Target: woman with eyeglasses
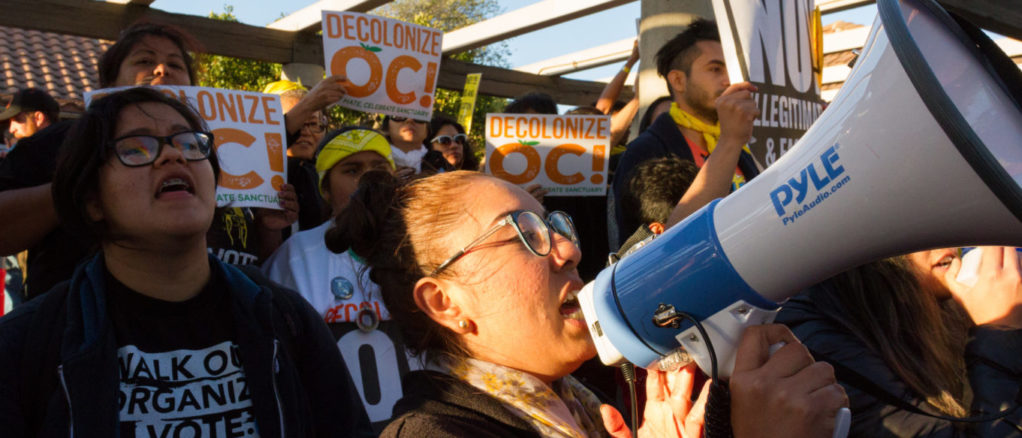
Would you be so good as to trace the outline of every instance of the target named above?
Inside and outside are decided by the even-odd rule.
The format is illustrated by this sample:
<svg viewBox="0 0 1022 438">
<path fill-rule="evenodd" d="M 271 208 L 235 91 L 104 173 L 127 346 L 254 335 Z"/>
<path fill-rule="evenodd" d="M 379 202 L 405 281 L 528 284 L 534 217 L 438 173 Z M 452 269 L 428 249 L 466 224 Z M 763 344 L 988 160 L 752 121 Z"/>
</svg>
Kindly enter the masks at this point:
<svg viewBox="0 0 1022 438">
<path fill-rule="evenodd" d="M 596 353 L 575 294 L 584 286 L 576 269 L 581 255 L 573 222 L 564 212 L 547 212 L 531 194 L 509 183 L 477 172 L 453 171 L 401 184 L 395 180 L 357 192 L 344 213 L 356 219 L 326 235 L 327 247 L 335 252 L 353 250 L 369 267 L 369 278 L 378 285 L 392 318 L 400 324 L 408 348 L 425 355 L 424 369 L 406 374 L 403 381 L 404 398 L 394 407 L 395 420 L 383 431 L 383 437 L 563 436 L 567 437 L 630 436 L 619 412 L 601 402 L 569 374 Z M 742 341 L 731 386 L 735 436 L 829 436 L 834 415 L 845 399 L 825 364 L 816 364 L 784 326 L 772 325 L 749 329 Z M 648 398 L 638 436 L 701 436 L 704 396 L 692 402 L 694 369 L 689 367 L 669 373 L 651 372 L 647 384 Z M 780 342 L 789 344 L 770 356 L 769 346 Z"/>
<path fill-rule="evenodd" d="M 433 137 L 430 141 L 430 148 L 440 152 L 445 160 L 455 169 L 477 171 L 479 170 L 479 161 L 469 143 L 464 127 L 448 116 L 441 114 L 435 114 L 431 124 L 430 132 Z"/>
<path fill-rule="evenodd" d="M 367 431 L 368 423 L 329 332 L 310 306 L 295 293 L 279 288 L 251 270 L 242 272 L 207 253 L 206 234 L 216 209 L 215 190 L 220 167 L 213 151 L 213 138 L 196 114 L 179 102 L 151 89 L 135 88 L 111 94 L 92 103 L 70 133 L 52 186 L 56 207 L 64 227 L 98 245 L 99 253 L 78 267 L 72 279 L 0 319 L 0 417 L 5 436 L 250 436 L 273 437 L 310 436 L 351 436 Z"/>
</svg>

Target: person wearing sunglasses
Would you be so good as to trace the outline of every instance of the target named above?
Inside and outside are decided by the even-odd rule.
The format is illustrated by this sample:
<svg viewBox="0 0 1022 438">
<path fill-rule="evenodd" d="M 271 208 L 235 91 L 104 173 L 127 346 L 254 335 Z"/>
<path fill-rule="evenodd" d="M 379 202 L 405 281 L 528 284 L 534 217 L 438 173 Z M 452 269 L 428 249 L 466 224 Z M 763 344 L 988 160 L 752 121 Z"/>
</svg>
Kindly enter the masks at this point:
<svg viewBox="0 0 1022 438">
<path fill-rule="evenodd" d="M 431 124 L 430 132 L 433 136 L 428 147 L 441 153 L 443 157 L 454 169 L 479 171 L 479 159 L 475 155 L 469 143 L 464 127 L 448 116 L 441 114 L 435 114 Z"/>
<path fill-rule="evenodd" d="M 630 436 L 619 413 L 569 375 L 596 353 L 575 294 L 584 286 L 576 268 L 582 255 L 572 218 L 562 212 L 548 212 L 526 191 L 503 180 L 476 172 L 454 171 L 402 183 L 378 184 L 373 190 L 357 191 L 344 213 L 354 218 L 326 235 L 326 245 L 332 252 L 353 251 L 361 256 L 412 352 L 424 354 L 423 368 L 403 376 L 404 397 L 394 408 L 395 418 L 383 432 L 382 437 L 567 436 L 571 437 Z M 823 436 L 819 431 L 828 427 L 819 413 L 840 401 L 830 391 L 810 404 L 803 392 L 782 387 L 803 379 L 787 379 L 811 362 L 811 358 L 784 326 L 772 325 L 750 328 L 740 347 L 732 388 L 736 436 Z M 704 398 L 692 404 L 694 365 L 670 373 L 652 372 L 647 382 L 647 401 L 639 436 L 700 436 Z M 770 345 L 783 341 L 791 344 L 769 357 Z M 822 424 L 807 432 L 805 422 Z M 748 434 L 750 423 L 760 435 Z"/>
<path fill-rule="evenodd" d="M 428 150 L 424 144 L 429 135 L 429 122 L 408 117 L 390 116 L 384 116 L 380 129 L 392 146 L 392 156 L 399 170 L 403 168 L 409 168 L 414 169 L 414 173 L 419 173 L 423 171 L 422 162 Z"/>
<path fill-rule="evenodd" d="M 206 233 L 214 217 L 219 166 L 212 138 L 196 113 L 180 102 L 149 88 L 133 88 L 95 100 L 70 132 L 52 186 L 58 216 L 72 234 L 98 247 L 98 253 L 79 266 L 71 279 L 0 319 L 0 397 L 0 416 L 5 436 L 144 436 L 186 431 L 197 436 L 366 436 L 369 424 L 329 332 L 313 310 L 300 296 L 268 281 L 254 269 L 240 270 L 217 259 L 206 250 Z"/>
</svg>

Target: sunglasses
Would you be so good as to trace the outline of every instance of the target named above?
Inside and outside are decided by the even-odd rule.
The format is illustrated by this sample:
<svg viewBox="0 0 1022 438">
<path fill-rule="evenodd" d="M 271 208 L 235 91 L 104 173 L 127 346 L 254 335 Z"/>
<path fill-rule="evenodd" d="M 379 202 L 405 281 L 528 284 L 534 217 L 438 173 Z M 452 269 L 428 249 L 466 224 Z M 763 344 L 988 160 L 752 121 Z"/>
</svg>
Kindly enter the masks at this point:
<svg viewBox="0 0 1022 438">
<path fill-rule="evenodd" d="M 545 220 L 537 213 L 527 210 L 520 210 L 509 213 L 490 229 L 471 242 L 441 264 L 429 274 L 430 278 L 434 276 L 452 264 L 506 225 L 512 225 L 521 241 L 531 253 L 540 257 L 544 257 L 550 254 L 554 244 L 554 232 L 569 240 L 579 247 L 579 239 L 571 217 L 566 213 L 559 211 L 550 212 Z"/>
<path fill-rule="evenodd" d="M 438 136 L 431 140 L 432 143 L 438 143 L 444 146 L 450 146 L 454 142 L 464 145 L 467 140 L 467 136 L 464 134 L 459 134 L 452 136 L 446 135 L 442 135 Z"/>
<path fill-rule="evenodd" d="M 400 123 L 409 120 L 409 118 L 405 117 L 394 116 L 390 116 L 389 119 L 392 121 Z M 428 122 L 420 120 L 414 119 L 410 119 L 414 122 L 420 124 L 424 124 Z"/>
<path fill-rule="evenodd" d="M 110 146 L 115 152 L 120 162 L 128 167 L 141 167 L 152 163 L 159 157 L 164 144 L 168 144 L 179 150 L 183 157 L 188 161 L 200 161 L 208 158 L 213 146 L 213 133 L 198 131 L 185 131 L 167 136 L 133 135 L 121 137 L 111 141 Z"/>
</svg>

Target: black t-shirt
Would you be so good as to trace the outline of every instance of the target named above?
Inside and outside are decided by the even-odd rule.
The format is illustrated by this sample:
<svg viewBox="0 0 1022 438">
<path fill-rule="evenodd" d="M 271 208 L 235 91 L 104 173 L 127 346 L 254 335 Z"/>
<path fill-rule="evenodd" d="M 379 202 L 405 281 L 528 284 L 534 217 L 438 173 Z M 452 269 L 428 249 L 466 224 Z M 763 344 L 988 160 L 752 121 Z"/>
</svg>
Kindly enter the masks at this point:
<svg viewBox="0 0 1022 438">
<path fill-rule="evenodd" d="M 119 398 L 120 437 L 176 436 L 233 437 L 258 437 L 251 398 L 237 345 L 229 295 L 225 285 L 215 276 L 198 295 L 184 302 L 169 302 L 144 296 L 126 287 L 107 273 L 108 308 L 117 344 L 120 380 Z"/>
<path fill-rule="evenodd" d="M 0 191 L 4 191 L 38 186 L 52 182 L 58 155 L 72 121 L 62 121 L 41 130 L 34 135 L 20 140 L 17 146 L 0 163 Z M 71 277 L 75 268 L 90 252 L 87 245 L 62 229 L 58 227 L 49 232 L 41 241 L 29 249 L 27 262 L 26 285 L 25 292 L 28 299 L 48 291 L 54 285 Z M 17 230 L 5 230 L 9 233 Z"/>
<path fill-rule="evenodd" d="M 247 265 L 252 264 L 258 266 L 261 262 L 259 257 L 260 251 L 254 213 L 251 208 L 225 207 L 216 209 L 216 214 L 207 235 L 207 251 L 225 263 L 237 265 Z"/>
</svg>

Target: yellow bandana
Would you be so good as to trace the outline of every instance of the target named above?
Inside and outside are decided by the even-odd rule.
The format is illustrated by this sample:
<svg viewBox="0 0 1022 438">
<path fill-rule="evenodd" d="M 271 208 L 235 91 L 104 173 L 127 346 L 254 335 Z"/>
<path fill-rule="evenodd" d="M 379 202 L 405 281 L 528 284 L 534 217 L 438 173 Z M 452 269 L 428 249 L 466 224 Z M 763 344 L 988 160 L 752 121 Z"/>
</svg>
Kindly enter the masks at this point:
<svg viewBox="0 0 1022 438">
<path fill-rule="evenodd" d="M 676 124 L 684 128 L 692 129 L 702 134 L 706 144 L 707 153 L 711 154 L 717 145 L 720 134 L 720 126 L 719 122 L 712 125 L 704 122 L 696 117 L 681 109 L 676 102 L 671 104 L 669 113 Z M 744 175 L 737 173 L 733 176 L 732 183 L 732 191 L 736 190 L 746 183 Z M 697 166 L 702 166 L 702 157 L 693 157 L 696 161 Z M 751 152 L 747 145 L 743 145 L 743 151 L 751 155 Z M 695 156 L 695 149 L 693 146 L 693 153 Z"/>
<path fill-rule="evenodd" d="M 720 134 L 720 127 L 719 122 L 712 125 L 704 122 L 696 117 L 681 109 L 676 102 L 671 104 L 669 113 L 676 124 L 682 127 L 694 130 L 701 133 L 705 141 L 708 153 L 712 154 L 717 144 Z M 751 153 L 747 145 L 743 145 L 743 150 L 747 153 Z"/>
</svg>

